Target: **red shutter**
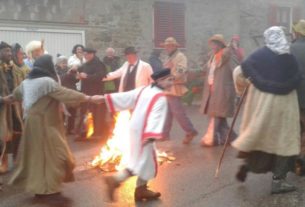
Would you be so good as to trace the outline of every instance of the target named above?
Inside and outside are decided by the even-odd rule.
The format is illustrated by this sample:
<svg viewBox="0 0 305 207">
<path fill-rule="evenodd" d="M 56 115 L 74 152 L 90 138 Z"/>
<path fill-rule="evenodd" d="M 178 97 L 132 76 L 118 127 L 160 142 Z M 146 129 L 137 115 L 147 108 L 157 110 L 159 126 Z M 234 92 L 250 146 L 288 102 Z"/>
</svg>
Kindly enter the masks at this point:
<svg viewBox="0 0 305 207">
<path fill-rule="evenodd" d="M 269 5 L 268 14 L 268 25 L 271 26 L 276 26 L 277 24 L 277 6 L 273 4 L 271 4 Z"/>
<path fill-rule="evenodd" d="M 185 7 L 183 3 L 160 2 L 155 2 L 154 7 L 154 39 L 155 47 L 160 47 L 160 45 L 166 38 L 171 36 L 176 38 L 176 39 L 182 47 L 185 47 Z"/>
</svg>

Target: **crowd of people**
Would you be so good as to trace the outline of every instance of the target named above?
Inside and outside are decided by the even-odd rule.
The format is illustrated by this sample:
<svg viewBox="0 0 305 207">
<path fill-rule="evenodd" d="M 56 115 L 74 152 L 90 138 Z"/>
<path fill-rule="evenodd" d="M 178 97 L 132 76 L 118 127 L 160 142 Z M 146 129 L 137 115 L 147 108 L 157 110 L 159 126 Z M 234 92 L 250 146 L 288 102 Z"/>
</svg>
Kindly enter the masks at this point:
<svg viewBox="0 0 305 207">
<path fill-rule="evenodd" d="M 20 44 L 16 43 L 12 45 L 2 41 L 0 45 L 0 124 L 1 158 L 0 173 L 4 173 L 14 168 L 9 184 L 20 185 L 40 198 L 60 193 L 60 183 L 73 181 L 74 158 L 66 140 L 66 135 L 74 135 L 76 141 L 85 141 L 84 120 L 89 112 L 92 114 L 94 131 L 90 139 L 96 139 L 105 144 L 111 132 L 112 114 L 117 111 L 132 110 L 130 125 L 130 145 L 133 151 L 126 168 L 105 179 L 109 197 L 113 200 L 115 189 L 130 176 L 138 176 L 135 194 L 135 201 L 160 198 L 161 194 L 148 189 L 147 184 L 157 173 L 155 146 L 155 140 L 169 140 L 174 117 L 185 133 L 182 143 L 187 145 L 199 134 L 187 114 L 181 98 L 188 90 L 186 86 L 188 70 L 186 55 L 179 49 L 179 44 L 174 37 L 169 37 L 161 44 L 167 57 L 164 61 L 160 60 L 160 50 L 154 50 L 148 62 L 142 61 L 135 47 L 124 48 L 125 63 L 120 61 L 113 48 L 107 48 L 105 52 L 106 56 L 101 60 L 96 54 L 96 50 L 79 44 L 74 46 L 70 58 L 60 54 L 56 57 L 46 54 L 43 41 L 31 41 L 25 48 L 25 52 Z M 301 20 L 293 26 L 294 40 L 292 44 L 288 43 L 283 28 L 275 26 L 264 31 L 265 46 L 258 49 L 245 59 L 239 36 L 234 35 L 228 45 L 223 35 L 215 34 L 207 42 L 211 50 L 208 61 L 205 65 L 206 72 L 200 110 L 208 119 L 208 125 L 203 134 L 200 144 L 205 148 L 225 144 L 229 129 L 227 118 L 232 117 L 236 107 L 236 100 L 247 87 L 248 92 L 244 106 L 243 116 L 239 133 L 233 131 L 228 139 L 232 146 L 238 150 L 238 157 L 245 160 L 236 175 L 237 180 L 244 182 L 249 172 L 259 173 L 272 172 L 273 176 L 271 193 L 283 193 L 297 190 L 294 186 L 285 181 L 288 171 L 294 171 L 295 158 L 300 155 L 301 137 L 305 130 L 305 75 L 305 20 Z"/>
</svg>

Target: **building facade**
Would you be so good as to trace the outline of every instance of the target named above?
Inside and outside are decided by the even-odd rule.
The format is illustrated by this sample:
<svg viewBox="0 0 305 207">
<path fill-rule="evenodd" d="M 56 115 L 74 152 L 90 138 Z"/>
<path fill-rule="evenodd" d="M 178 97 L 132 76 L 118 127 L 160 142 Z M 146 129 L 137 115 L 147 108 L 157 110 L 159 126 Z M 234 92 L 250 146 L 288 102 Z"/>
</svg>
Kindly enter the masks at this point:
<svg viewBox="0 0 305 207">
<path fill-rule="evenodd" d="M 160 43 L 168 36 L 175 36 L 188 58 L 190 69 L 199 69 L 201 64 L 206 60 L 208 49 L 207 41 L 210 36 L 217 33 L 223 34 L 228 42 L 234 34 L 240 34 L 242 46 L 247 54 L 262 44 L 262 33 L 268 26 L 279 25 L 286 26 L 288 32 L 293 21 L 304 17 L 305 0 L 299 0 L 212 0 L 110 0 L 0 0 L 0 35 L 6 28 L 13 28 L 20 31 L 20 41 L 17 36 L 15 42 L 28 42 L 30 37 L 21 36 L 26 32 L 44 31 L 61 33 L 61 36 L 50 36 L 48 40 L 43 33 L 37 38 L 45 39 L 46 49 L 52 48 L 51 55 L 57 52 L 68 56 L 72 48 L 73 43 L 83 43 L 98 50 L 98 56 L 103 57 L 105 48 L 110 47 L 115 48 L 121 57 L 123 48 L 131 45 L 136 46 L 142 59 L 147 60 L 152 50 L 159 47 Z M 60 39 L 66 34 L 72 42 Z M 72 33 L 83 35 L 72 40 Z M 0 39 L 6 41 L 3 36 Z"/>
</svg>

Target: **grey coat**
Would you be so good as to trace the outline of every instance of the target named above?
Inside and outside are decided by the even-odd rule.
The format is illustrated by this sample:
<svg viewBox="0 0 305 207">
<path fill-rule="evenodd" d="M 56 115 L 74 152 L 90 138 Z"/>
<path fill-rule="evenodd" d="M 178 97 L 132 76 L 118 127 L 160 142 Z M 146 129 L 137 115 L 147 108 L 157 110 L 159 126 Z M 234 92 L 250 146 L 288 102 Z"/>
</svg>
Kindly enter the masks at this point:
<svg viewBox="0 0 305 207">
<path fill-rule="evenodd" d="M 204 83 L 203 95 L 200 110 L 201 113 L 206 114 L 210 116 L 217 117 L 232 117 L 234 113 L 234 101 L 236 96 L 235 91 L 233 80 L 232 70 L 230 58 L 230 51 L 226 47 L 223 53 L 222 60 L 216 67 L 214 74 L 214 90 L 215 91 L 211 92 L 208 82 L 208 76 L 206 76 Z M 209 67 L 207 73 L 209 75 Z M 211 57 L 210 61 L 214 58 Z"/>
<path fill-rule="evenodd" d="M 293 43 L 292 44 L 290 48 L 291 52 L 291 54 L 295 56 L 297 60 L 299 68 L 303 74 L 303 79 L 300 84 L 297 90 L 298 94 L 298 97 L 299 105 L 301 109 L 305 109 L 305 37 L 303 37 L 298 39 Z"/>
</svg>

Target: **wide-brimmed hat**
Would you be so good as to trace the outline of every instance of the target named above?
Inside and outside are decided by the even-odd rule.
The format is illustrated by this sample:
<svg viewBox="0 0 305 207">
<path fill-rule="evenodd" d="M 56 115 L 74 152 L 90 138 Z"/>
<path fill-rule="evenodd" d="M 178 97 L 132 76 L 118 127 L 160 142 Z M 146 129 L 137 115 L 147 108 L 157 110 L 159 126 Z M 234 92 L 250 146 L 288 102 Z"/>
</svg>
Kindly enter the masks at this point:
<svg viewBox="0 0 305 207">
<path fill-rule="evenodd" d="M 293 30 L 297 33 L 302 34 L 300 35 L 305 36 L 305 20 L 303 19 L 300 20 L 295 24 L 292 26 Z"/>
<path fill-rule="evenodd" d="M 224 38 L 223 35 L 219 34 L 217 34 L 213 35 L 213 36 L 209 38 L 208 42 L 209 44 L 213 41 L 219 42 L 225 46 L 226 46 L 226 43 Z"/>
<path fill-rule="evenodd" d="M 167 38 L 166 38 L 164 42 L 159 45 L 163 47 L 167 45 L 172 45 L 179 46 L 180 45 L 176 40 L 174 37 L 169 37 Z"/>
</svg>

